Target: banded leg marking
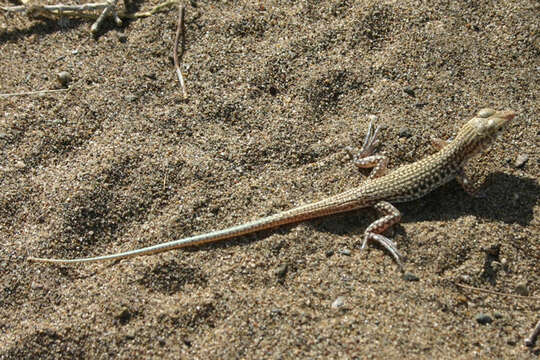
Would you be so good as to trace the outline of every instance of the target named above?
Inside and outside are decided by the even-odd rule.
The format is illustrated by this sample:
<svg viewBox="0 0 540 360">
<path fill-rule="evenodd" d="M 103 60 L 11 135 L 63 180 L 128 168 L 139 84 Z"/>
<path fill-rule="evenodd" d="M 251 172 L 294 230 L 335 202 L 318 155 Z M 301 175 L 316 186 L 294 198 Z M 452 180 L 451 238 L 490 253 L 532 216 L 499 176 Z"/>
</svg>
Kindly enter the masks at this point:
<svg viewBox="0 0 540 360">
<path fill-rule="evenodd" d="M 375 221 L 369 225 L 364 234 L 364 240 L 361 248 L 364 249 L 368 241 L 373 241 L 384 247 L 394 258 L 402 270 L 403 266 L 401 260 L 402 256 L 398 250 L 394 242 L 381 234 L 393 225 L 400 222 L 401 218 L 401 214 L 398 209 L 388 202 L 384 201 L 381 201 L 372 206 L 384 216 Z"/>
</svg>

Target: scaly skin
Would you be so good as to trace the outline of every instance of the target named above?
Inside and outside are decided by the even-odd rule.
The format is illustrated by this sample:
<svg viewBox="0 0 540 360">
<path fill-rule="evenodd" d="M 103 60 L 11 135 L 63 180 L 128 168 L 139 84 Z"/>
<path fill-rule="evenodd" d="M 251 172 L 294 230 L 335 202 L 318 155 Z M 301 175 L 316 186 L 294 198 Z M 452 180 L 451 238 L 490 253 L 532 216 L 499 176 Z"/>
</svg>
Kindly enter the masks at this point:
<svg viewBox="0 0 540 360">
<path fill-rule="evenodd" d="M 401 256 L 393 242 L 381 234 L 387 229 L 400 221 L 401 214 L 390 202 L 406 202 L 422 197 L 442 185 L 456 178 L 469 194 L 474 191 L 470 183 L 464 176 L 463 167 L 467 161 L 488 145 L 502 128 L 516 115 L 514 111 L 496 111 L 492 109 L 483 109 L 461 128 L 455 139 L 451 141 L 433 140 L 438 152 L 414 163 L 402 166 L 387 173 L 386 168 L 387 158 L 381 155 L 371 155 L 377 143 L 377 129 L 373 132 L 371 123 L 361 153 L 353 158 L 358 167 L 374 168 L 369 177 L 361 186 L 327 198 L 237 226 L 143 248 L 115 254 L 87 258 L 67 259 L 53 259 L 28 257 L 29 261 L 65 264 L 120 259 L 153 254 L 179 248 L 215 242 L 232 238 L 287 224 L 368 207 L 373 207 L 384 215 L 369 226 L 365 231 L 362 249 L 370 239 L 380 244 L 390 252 L 402 269 Z"/>
</svg>

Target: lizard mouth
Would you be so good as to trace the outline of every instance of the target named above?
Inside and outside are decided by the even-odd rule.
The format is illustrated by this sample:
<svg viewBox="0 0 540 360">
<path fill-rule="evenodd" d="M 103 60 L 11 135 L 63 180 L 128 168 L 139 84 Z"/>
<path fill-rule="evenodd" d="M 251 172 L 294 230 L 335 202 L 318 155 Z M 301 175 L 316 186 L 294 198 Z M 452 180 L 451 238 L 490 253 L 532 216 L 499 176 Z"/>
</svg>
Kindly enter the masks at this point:
<svg viewBox="0 0 540 360">
<path fill-rule="evenodd" d="M 500 117 L 504 119 L 505 121 L 509 121 L 513 119 L 516 115 L 516 112 L 512 111 L 506 111 L 502 112 Z"/>
</svg>

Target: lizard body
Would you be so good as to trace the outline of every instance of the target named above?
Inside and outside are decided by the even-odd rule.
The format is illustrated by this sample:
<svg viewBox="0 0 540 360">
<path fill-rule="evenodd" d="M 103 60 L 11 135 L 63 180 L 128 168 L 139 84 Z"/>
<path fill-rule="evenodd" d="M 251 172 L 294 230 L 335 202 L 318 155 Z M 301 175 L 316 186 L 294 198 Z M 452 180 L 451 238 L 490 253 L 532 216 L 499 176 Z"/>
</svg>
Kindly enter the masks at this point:
<svg viewBox="0 0 540 360">
<path fill-rule="evenodd" d="M 381 155 L 371 155 L 377 143 L 377 129 L 373 132 L 371 123 L 361 151 L 353 160 L 359 168 L 373 168 L 371 174 L 361 186 L 321 200 L 236 226 L 134 250 L 108 255 L 87 258 L 67 259 L 54 259 L 29 257 L 28 261 L 55 263 L 76 263 L 120 259 L 163 252 L 173 249 L 210 243 L 306 220 L 367 207 L 373 207 L 384 215 L 366 228 L 362 249 L 370 241 L 376 241 L 390 252 L 402 269 L 401 256 L 393 241 L 382 235 L 385 230 L 400 221 L 402 215 L 391 203 L 411 201 L 421 197 L 455 178 L 459 181 L 467 192 L 472 193 L 474 189 L 464 175 L 463 168 L 466 161 L 486 147 L 497 134 L 516 114 L 512 111 L 496 111 L 492 109 L 481 109 L 477 115 L 463 126 L 452 141 L 432 139 L 439 151 L 418 161 L 387 172 L 386 168 L 387 158 Z"/>
</svg>

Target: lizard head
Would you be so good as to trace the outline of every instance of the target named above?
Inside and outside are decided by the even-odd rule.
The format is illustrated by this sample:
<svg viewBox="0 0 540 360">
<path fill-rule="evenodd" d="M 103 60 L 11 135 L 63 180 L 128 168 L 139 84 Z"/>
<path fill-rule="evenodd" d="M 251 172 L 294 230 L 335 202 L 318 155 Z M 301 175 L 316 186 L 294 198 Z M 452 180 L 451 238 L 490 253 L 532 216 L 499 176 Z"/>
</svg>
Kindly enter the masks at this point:
<svg viewBox="0 0 540 360">
<path fill-rule="evenodd" d="M 488 108 L 483 109 L 479 110 L 475 117 L 468 122 L 475 130 L 477 136 L 481 138 L 491 138 L 498 134 L 509 121 L 515 117 L 516 113 L 512 111 L 498 111 Z"/>
<path fill-rule="evenodd" d="M 463 127 L 456 138 L 461 145 L 462 153 L 465 159 L 469 158 L 483 150 L 500 132 L 508 123 L 512 119 L 517 115 L 514 111 L 498 111 L 488 108 L 480 109 L 475 117 L 468 121 Z"/>
</svg>

